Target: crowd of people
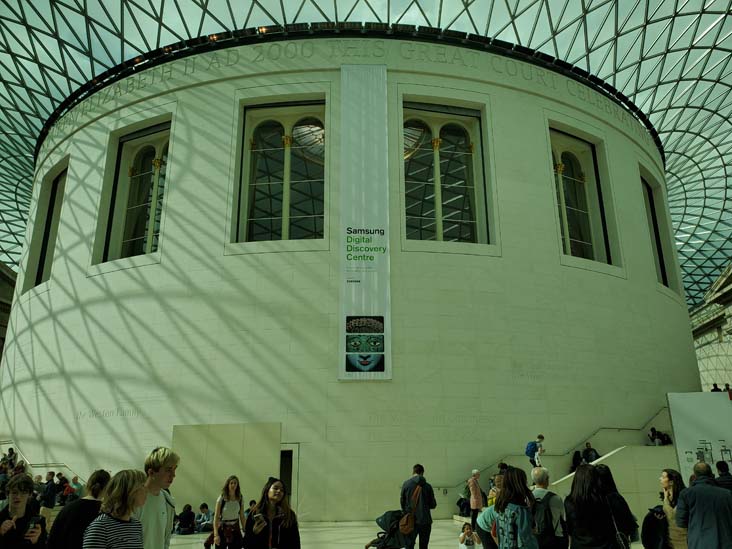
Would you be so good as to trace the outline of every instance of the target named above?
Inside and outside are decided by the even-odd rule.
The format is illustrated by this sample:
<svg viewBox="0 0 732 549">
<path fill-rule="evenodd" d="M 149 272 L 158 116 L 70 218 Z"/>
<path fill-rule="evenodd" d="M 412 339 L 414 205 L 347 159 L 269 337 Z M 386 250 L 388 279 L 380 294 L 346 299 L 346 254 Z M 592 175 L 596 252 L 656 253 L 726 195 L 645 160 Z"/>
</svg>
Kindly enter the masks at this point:
<svg viewBox="0 0 732 549">
<path fill-rule="evenodd" d="M 122 470 L 113 475 L 102 469 L 94 471 L 83 488 L 75 476 L 69 481 L 49 470 L 44 483 L 40 478 L 33 479 L 24 471 L 8 475 L 8 469 L 16 470 L 18 458 L 11 448 L 0 463 L 0 486 L 8 503 L 0 511 L 0 548 L 34 547 L 52 549 L 168 549 L 173 531 L 182 535 L 209 531 L 204 547 L 220 549 L 301 549 L 296 513 L 289 506 L 284 481 L 271 477 L 265 482 L 259 500 L 251 500 L 245 507 L 239 479 L 231 474 L 225 481 L 212 511 L 204 501 L 195 514 L 191 504 L 185 504 L 178 515 L 170 491 L 180 459 L 170 448 L 157 447 L 146 457 L 143 470 Z M 532 468 L 530 482 L 524 470 L 501 463 L 486 492 L 480 486 L 480 470 L 473 470 L 465 485 L 470 521 L 466 520 L 457 536 L 459 549 L 475 548 L 478 544 L 488 549 L 629 549 L 631 541 L 641 541 L 645 549 L 732 549 L 732 478 L 727 461 L 716 463 L 717 477 L 707 463 L 696 463 L 688 488 L 678 470 L 664 469 L 660 475 L 660 503 L 648 510 L 641 527 L 618 488 L 608 465 L 593 463 L 600 455 L 588 442 L 583 452 L 583 461 L 575 470 L 569 495 L 564 499 L 550 490 L 550 472 L 539 464 Z M 386 534 L 369 543 L 366 547 L 396 547 L 428 549 L 432 524 L 431 510 L 437 506 L 433 488 L 426 480 L 424 466 L 416 464 L 400 492 L 401 511 L 385 512 L 384 529 L 390 530 L 396 545 L 385 544 Z M 47 532 L 47 527 L 52 509 L 58 504 L 63 506 Z M 532 463 L 544 452 L 532 447 Z"/>
<path fill-rule="evenodd" d="M 550 482 L 549 471 L 540 465 L 532 469 L 530 483 L 524 470 L 501 463 L 490 491 L 475 514 L 473 497 L 484 493 L 479 486 L 480 472 L 475 469 L 467 482 L 468 488 L 465 499 L 470 498 L 470 523 L 466 520 L 457 536 L 459 549 L 475 548 L 478 544 L 487 549 L 629 549 L 633 541 L 641 541 L 645 549 L 732 549 L 732 476 L 726 461 L 716 463 L 717 473 L 716 479 L 708 463 L 696 463 L 688 488 L 678 470 L 664 469 L 659 476 L 660 503 L 648 511 L 640 527 L 624 497 L 620 493 L 609 467 L 604 464 L 581 463 L 576 469 L 569 494 L 564 500 L 549 489 Z M 414 465 L 413 474 L 403 485 L 401 495 L 402 514 L 413 513 L 414 529 L 393 544 L 371 542 L 367 547 L 404 547 L 411 549 L 419 542 L 419 549 L 428 549 L 432 522 L 431 511 L 436 506 L 432 488 L 424 476 L 424 466 Z M 595 453 L 587 451 L 587 459 L 595 457 Z M 418 497 L 414 496 L 418 486 L 420 490 Z"/>
<path fill-rule="evenodd" d="M 11 448 L 3 459 L 5 478 L 0 477 L 0 485 L 8 503 L 0 512 L 0 549 L 11 549 L 32 547 L 52 549 L 169 549 L 173 532 L 183 535 L 198 532 L 211 532 L 204 545 L 221 549 L 301 549 L 296 513 L 290 508 L 284 482 L 271 476 L 265 483 L 259 501 L 251 500 L 245 508 L 238 478 L 233 475 L 227 478 L 212 513 L 205 502 L 199 506 L 199 513 L 195 515 L 191 504 L 185 504 L 178 515 L 170 489 L 175 477 L 180 458 L 169 448 L 157 447 L 144 460 L 144 470 L 122 470 L 113 475 L 104 470 L 94 471 L 83 488 L 76 476 L 69 481 L 60 474 L 48 471 L 45 483 L 38 477 L 35 482 L 24 470 L 8 475 L 8 467 L 15 471 L 17 457 Z M 58 504 L 62 506 L 48 531 L 52 511 Z"/>
<path fill-rule="evenodd" d="M 713 383 L 713 385 L 711 389 L 711 392 L 724 392 L 722 391 L 732 394 L 732 388 L 731 388 L 729 383 L 725 383 L 723 389 L 719 387 L 717 383 Z"/>
</svg>

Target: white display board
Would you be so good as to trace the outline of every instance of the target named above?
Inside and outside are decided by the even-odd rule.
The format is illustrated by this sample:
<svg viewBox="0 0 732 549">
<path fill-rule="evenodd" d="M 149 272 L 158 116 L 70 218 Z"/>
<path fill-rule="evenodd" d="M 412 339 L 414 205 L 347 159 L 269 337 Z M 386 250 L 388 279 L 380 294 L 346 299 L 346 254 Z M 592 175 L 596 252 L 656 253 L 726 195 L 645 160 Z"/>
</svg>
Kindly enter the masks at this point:
<svg viewBox="0 0 732 549">
<path fill-rule="evenodd" d="M 364 380 L 391 379 L 391 363 L 389 227 L 389 209 L 387 89 L 386 65 L 342 65 L 341 70 L 341 167 L 343 181 L 348 183 L 341 186 L 341 217 L 340 240 L 341 268 L 341 307 L 338 376 L 340 380 Z"/>
<path fill-rule="evenodd" d="M 668 393 L 668 402 L 674 434 L 674 442 L 679 460 L 680 472 L 686 483 L 692 473 L 694 464 L 700 461 L 708 462 L 716 473 L 714 465 L 717 461 L 725 460 L 732 466 L 732 400 L 726 392 L 716 393 L 706 392 L 702 393 Z"/>
</svg>

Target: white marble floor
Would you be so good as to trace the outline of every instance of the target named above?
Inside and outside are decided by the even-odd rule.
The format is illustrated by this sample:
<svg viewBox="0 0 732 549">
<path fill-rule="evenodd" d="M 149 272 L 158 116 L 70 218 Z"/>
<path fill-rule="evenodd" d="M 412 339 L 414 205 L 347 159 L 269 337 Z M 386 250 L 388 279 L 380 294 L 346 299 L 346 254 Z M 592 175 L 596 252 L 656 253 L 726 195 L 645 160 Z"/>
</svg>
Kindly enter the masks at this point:
<svg viewBox="0 0 732 549">
<path fill-rule="evenodd" d="M 302 549 L 363 549 L 366 543 L 375 537 L 379 527 L 373 522 L 312 522 L 300 524 L 300 529 Z M 430 549 L 457 549 L 458 545 L 457 540 L 460 530 L 460 524 L 450 519 L 434 521 L 430 541 Z M 171 546 L 177 549 L 202 549 L 206 535 L 177 536 L 173 535 Z M 642 544 L 633 542 L 632 549 L 642 549 Z"/>
<path fill-rule="evenodd" d="M 300 524 L 300 532 L 302 549 L 363 549 L 366 543 L 373 539 L 379 531 L 378 526 L 373 522 L 313 522 Z M 431 536 L 430 547 L 436 549 L 456 549 L 460 526 L 452 520 L 440 520 L 434 522 Z M 206 535 L 200 535 L 180 536 L 174 535 L 170 546 L 176 549 L 202 549 Z"/>
</svg>

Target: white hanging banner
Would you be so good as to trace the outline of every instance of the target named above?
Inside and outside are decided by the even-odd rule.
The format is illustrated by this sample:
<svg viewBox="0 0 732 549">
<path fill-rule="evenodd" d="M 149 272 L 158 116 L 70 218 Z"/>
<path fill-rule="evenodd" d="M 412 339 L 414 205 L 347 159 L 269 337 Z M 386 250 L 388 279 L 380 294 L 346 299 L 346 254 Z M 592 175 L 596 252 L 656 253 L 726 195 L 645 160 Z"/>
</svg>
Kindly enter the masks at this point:
<svg viewBox="0 0 732 549">
<path fill-rule="evenodd" d="M 341 294 L 338 380 L 374 380 L 391 379 L 390 297 L 388 149 L 387 88 L 387 73 L 385 65 L 342 65 L 341 70 L 341 133 L 340 150 L 341 184 L 340 215 Z"/>
</svg>

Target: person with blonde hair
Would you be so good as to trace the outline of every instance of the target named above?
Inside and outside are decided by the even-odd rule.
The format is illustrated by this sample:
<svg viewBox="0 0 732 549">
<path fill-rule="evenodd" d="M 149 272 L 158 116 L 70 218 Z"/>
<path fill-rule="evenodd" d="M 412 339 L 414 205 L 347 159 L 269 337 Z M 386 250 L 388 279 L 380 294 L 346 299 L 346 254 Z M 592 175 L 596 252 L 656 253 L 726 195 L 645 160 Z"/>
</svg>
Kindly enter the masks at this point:
<svg viewBox="0 0 732 549">
<path fill-rule="evenodd" d="M 135 514 L 142 524 L 143 530 L 144 549 L 169 549 L 175 514 L 175 503 L 169 491 L 170 486 L 175 478 L 176 471 L 180 457 L 170 449 L 165 447 L 156 447 L 147 457 L 144 464 L 144 470 L 147 477 L 145 484 L 147 491 L 147 498 L 144 505 L 137 510 Z"/>
<path fill-rule="evenodd" d="M 146 487 L 146 475 L 140 470 L 122 470 L 113 476 L 105 488 L 101 506 L 101 513 L 87 528 L 83 537 L 83 549 L 143 549 L 143 528 L 141 522 L 133 516 L 133 512 L 144 505 L 148 494 Z"/>
</svg>

